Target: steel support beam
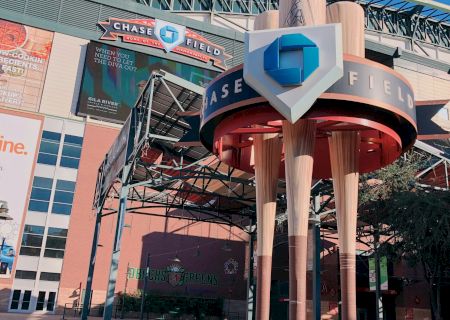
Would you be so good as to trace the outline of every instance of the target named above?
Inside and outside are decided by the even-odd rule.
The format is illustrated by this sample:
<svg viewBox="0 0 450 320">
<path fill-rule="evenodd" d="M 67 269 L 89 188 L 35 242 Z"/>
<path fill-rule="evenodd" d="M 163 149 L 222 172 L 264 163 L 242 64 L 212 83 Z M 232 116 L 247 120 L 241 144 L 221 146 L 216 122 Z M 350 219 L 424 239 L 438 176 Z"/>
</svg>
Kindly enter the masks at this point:
<svg viewBox="0 0 450 320">
<path fill-rule="evenodd" d="M 249 233 L 250 238 L 249 243 L 249 267 L 247 283 L 247 320 L 255 320 L 256 316 L 255 308 L 256 306 L 256 288 L 254 276 L 254 244 L 256 236 L 255 230 Z M 252 218 L 250 227 L 252 229 L 254 222 Z"/>
<path fill-rule="evenodd" d="M 128 176 L 130 165 L 128 164 L 123 168 L 122 179 L 123 184 L 120 193 L 119 203 L 119 207 L 117 215 L 117 219 L 115 232 L 115 236 L 109 274 L 103 318 L 105 320 L 111 320 L 113 312 L 113 307 L 115 295 L 115 289 L 118 271 L 120 254 L 121 239 L 122 235 L 127 204 L 129 187 L 128 182 Z"/>
<path fill-rule="evenodd" d="M 320 262 L 321 247 L 320 228 L 320 210 L 321 212 L 320 196 L 314 196 L 314 204 L 315 218 L 312 226 L 313 230 L 314 239 L 313 262 L 313 320 L 321 320 L 321 285 Z"/>
<path fill-rule="evenodd" d="M 100 206 L 97 212 L 94 232 L 91 249 L 91 253 L 89 262 L 88 275 L 87 277 L 85 293 L 82 306 L 81 320 L 87 320 L 89 314 L 90 306 L 92 291 L 92 287 L 93 277 L 95 266 L 97 249 L 99 237 L 99 233 L 101 225 L 102 213 L 101 215 L 102 206 Z"/>
</svg>

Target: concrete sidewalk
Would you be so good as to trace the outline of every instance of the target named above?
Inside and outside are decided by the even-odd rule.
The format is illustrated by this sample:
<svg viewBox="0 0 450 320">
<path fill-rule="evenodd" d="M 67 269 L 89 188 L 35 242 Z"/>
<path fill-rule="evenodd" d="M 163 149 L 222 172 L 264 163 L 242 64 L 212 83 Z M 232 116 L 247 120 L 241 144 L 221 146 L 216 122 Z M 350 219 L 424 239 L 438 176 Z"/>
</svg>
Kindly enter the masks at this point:
<svg viewBox="0 0 450 320">
<path fill-rule="evenodd" d="M 0 320 L 60 320 L 62 319 L 62 315 L 58 315 L 36 314 L 30 314 L 10 313 L 0 313 Z M 66 316 L 65 319 L 70 320 L 81 319 L 78 317 L 71 317 Z M 102 318 L 94 317 L 89 317 L 89 319 L 100 319 Z"/>
</svg>

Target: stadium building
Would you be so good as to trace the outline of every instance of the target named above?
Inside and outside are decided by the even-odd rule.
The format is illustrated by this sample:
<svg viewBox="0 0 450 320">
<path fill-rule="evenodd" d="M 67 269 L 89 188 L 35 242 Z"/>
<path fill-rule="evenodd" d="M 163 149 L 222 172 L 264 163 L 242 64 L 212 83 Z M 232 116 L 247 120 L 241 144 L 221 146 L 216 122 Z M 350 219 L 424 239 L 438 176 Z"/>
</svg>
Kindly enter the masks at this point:
<svg viewBox="0 0 450 320">
<path fill-rule="evenodd" d="M 93 272 L 90 300 L 91 315 L 101 314 L 109 298 L 113 297 L 114 312 L 122 313 L 123 293 L 139 298 L 143 290 L 161 305 L 159 315 L 176 304 L 175 313 L 184 306 L 204 306 L 205 313 L 218 318 L 243 319 L 251 316 L 247 295 L 254 283 L 254 216 L 255 191 L 252 175 L 226 167 L 201 146 L 192 130 L 196 125 L 191 116 L 200 109 L 204 85 L 225 70 L 243 63 L 244 32 L 253 29 L 255 15 L 278 8 L 277 1 L 201 0 L 94 0 L 50 1 L 0 1 L 0 206 L 11 220 L 0 220 L 1 253 L 0 260 L 0 311 L 19 313 L 76 313 L 82 310 L 89 270 Z M 359 0 L 366 13 L 366 57 L 396 70 L 412 84 L 418 106 L 419 140 L 414 147 L 432 159 L 421 175 L 423 183 L 448 190 L 448 177 L 450 125 L 450 6 L 433 1 L 387 1 Z M 416 274 L 405 266 L 389 264 L 386 270 L 390 286 L 384 290 L 386 313 L 399 319 L 432 319 L 422 273 Z M 333 218 L 325 216 L 323 235 L 330 234 L 322 261 L 322 314 L 330 319 L 337 319 L 339 285 L 335 272 L 337 265 L 336 241 L 332 237 Z M 272 277 L 272 312 L 275 319 L 287 319 L 287 296 L 288 258 L 286 229 L 276 233 Z M 150 128 L 143 140 L 135 141 L 130 151 L 139 157 L 131 166 L 118 165 L 123 149 L 121 130 L 133 107 L 149 104 L 149 113 L 134 121 Z M 370 289 L 365 245 L 361 245 L 358 281 L 358 310 L 361 319 L 371 319 L 374 306 L 374 292 Z M 117 220 L 122 188 L 113 180 L 129 173 L 134 184 L 128 190 L 127 213 L 123 221 Z M 280 209 L 285 198 L 280 191 Z"/>
</svg>

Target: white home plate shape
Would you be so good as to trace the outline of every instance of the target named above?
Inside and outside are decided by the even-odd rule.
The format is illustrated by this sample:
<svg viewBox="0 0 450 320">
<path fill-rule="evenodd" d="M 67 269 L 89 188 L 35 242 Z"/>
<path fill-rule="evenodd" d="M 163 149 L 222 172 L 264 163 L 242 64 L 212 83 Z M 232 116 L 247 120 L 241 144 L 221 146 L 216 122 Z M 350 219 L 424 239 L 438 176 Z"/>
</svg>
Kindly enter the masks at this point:
<svg viewBox="0 0 450 320">
<path fill-rule="evenodd" d="M 154 31 L 155 35 L 161 43 L 166 51 L 166 52 L 170 52 L 176 47 L 184 42 L 185 40 L 186 27 L 184 26 L 157 19 L 155 19 L 156 22 Z"/>
<path fill-rule="evenodd" d="M 286 28 L 249 32 L 245 34 L 245 45 L 246 49 L 243 71 L 245 82 L 270 102 L 272 106 L 293 124 L 306 113 L 314 103 L 318 97 L 343 76 L 343 62 L 341 24 L 329 24 L 319 26 Z M 311 69 L 311 65 L 317 65 L 318 60 L 318 66 Z M 290 82 L 288 78 L 293 78 Z"/>
</svg>

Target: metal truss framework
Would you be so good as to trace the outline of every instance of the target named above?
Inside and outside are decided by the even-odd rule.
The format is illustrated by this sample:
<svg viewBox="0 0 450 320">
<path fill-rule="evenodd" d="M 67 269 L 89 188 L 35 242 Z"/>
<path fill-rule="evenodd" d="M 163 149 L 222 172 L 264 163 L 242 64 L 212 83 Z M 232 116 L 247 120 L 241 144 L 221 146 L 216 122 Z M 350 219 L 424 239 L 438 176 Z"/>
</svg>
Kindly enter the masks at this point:
<svg viewBox="0 0 450 320">
<path fill-rule="evenodd" d="M 424 5 L 419 1 L 385 0 L 362 0 L 357 2 L 364 8 L 365 14 L 365 26 L 366 30 L 378 33 L 391 35 L 409 40 L 411 45 L 411 50 L 416 44 L 425 43 L 446 48 L 450 48 L 450 11 L 443 9 Z M 216 14 L 224 17 L 226 15 L 257 15 L 265 11 L 278 9 L 278 0 L 135 0 L 139 3 L 162 10 L 178 13 L 207 13 Z M 328 0 L 328 3 L 338 2 L 335 0 Z"/>
<path fill-rule="evenodd" d="M 218 160 L 199 144 L 191 141 L 183 142 L 183 137 L 191 131 L 189 116 L 196 115 L 200 109 L 204 89 L 175 76 L 161 71 L 153 73 L 132 112 L 130 133 L 128 139 L 129 152 L 120 170 L 114 174 L 119 179 L 105 190 L 103 184 L 108 173 L 106 162 L 108 155 L 99 170 L 94 206 L 97 210 L 97 218 L 92 245 L 88 279 L 82 319 L 87 319 L 98 238 L 102 218 L 114 214 L 117 220 L 116 232 L 105 309 L 105 317 L 111 316 L 120 251 L 120 243 L 126 213 L 217 223 L 238 227 L 250 234 L 250 239 L 254 239 L 255 205 L 255 195 L 254 176 L 229 167 Z M 316 232 L 323 235 L 324 239 L 336 240 L 336 220 L 331 182 L 327 180 L 316 181 L 312 188 L 311 221 L 316 227 Z M 446 154 L 439 149 L 418 141 L 414 150 L 428 161 L 418 175 L 418 184 L 422 187 L 449 190 L 448 169 L 450 160 Z M 286 217 L 285 182 L 280 180 L 278 199 L 278 220 L 281 224 Z M 358 227 L 358 242 L 367 243 L 367 226 L 361 223 Z M 283 234 L 279 234 L 275 239 L 274 247 L 284 244 Z M 440 168 L 439 179 L 430 179 L 430 175 Z M 323 202 L 316 202 L 321 194 L 322 198 Z M 110 203 L 115 205 L 119 204 L 118 208 L 111 207 Z"/>
<path fill-rule="evenodd" d="M 201 104 L 202 92 L 195 92 L 173 82 L 176 77 L 162 73 L 153 73 L 135 108 L 137 116 L 135 126 L 139 130 L 134 138 L 135 144 L 127 165 L 131 169 L 122 184 L 128 187 L 126 212 L 131 213 L 169 217 L 198 221 L 212 222 L 233 225 L 246 230 L 251 219 L 255 217 L 255 192 L 253 176 L 229 167 L 219 161 L 205 149 L 197 144 L 186 146 L 178 142 L 190 129 L 188 122 L 182 116 L 198 112 Z M 109 192 L 107 198 L 120 199 L 120 184 L 116 184 Z M 104 209 L 115 210 L 102 206 L 103 199 L 97 195 L 95 206 Z M 199 86 L 196 91 L 204 91 Z M 185 81 L 177 77 L 176 81 Z M 165 210 L 154 210 L 162 207 Z M 192 88 L 192 84 L 184 83 Z M 98 195 L 101 189 L 97 188 Z"/>
</svg>

